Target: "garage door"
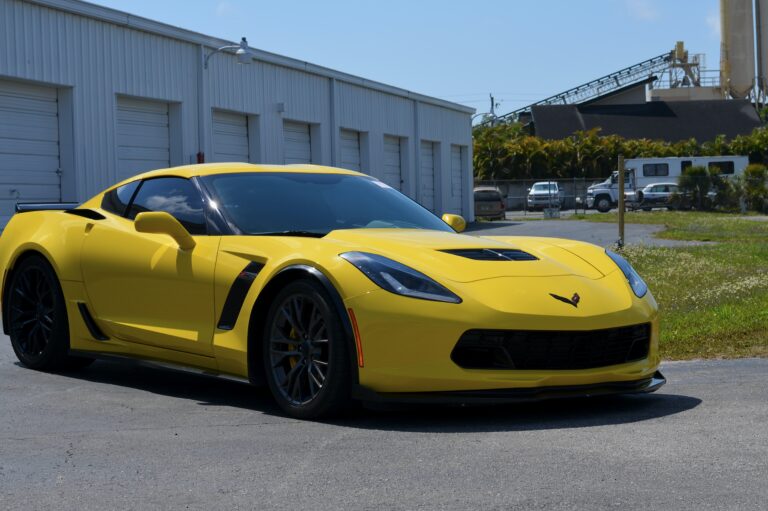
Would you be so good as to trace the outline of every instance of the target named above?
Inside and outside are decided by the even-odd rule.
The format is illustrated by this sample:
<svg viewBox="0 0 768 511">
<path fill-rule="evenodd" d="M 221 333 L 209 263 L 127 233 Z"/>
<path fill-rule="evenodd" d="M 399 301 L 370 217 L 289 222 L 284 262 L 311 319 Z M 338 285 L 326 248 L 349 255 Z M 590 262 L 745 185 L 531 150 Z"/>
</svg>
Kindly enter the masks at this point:
<svg viewBox="0 0 768 511">
<path fill-rule="evenodd" d="M 357 171 L 361 171 L 360 140 L 360 135 L 357 131 L 342 129 L 340 132 L 340 151 L 341 155 L 340 162 L 340 167 Z"/>
<path fill-rule="evenodd" d="M 435 164 L 435 143 L 422 141 L 420 151 L 420 187 L 419 202 L 426 208 L 433 211 L 435 207 L 434 186 Z"/>
<path fill-rule="evenodd" d="M 400 138 L 391 136 L 384 136 L 384 170 L 383 181 L 397 190 L 401 190 L 401 180 L 402 182 L 401 165 Z"/>
<path fill-rule="evenodd" d="M 453 145 L 451 147 L 451 173 L 450 175 L 451 183 L 450 206 L 449 204 L 448 212 L 456 214 L 462 214 L 462 198 L 463 193 L 462 178 L 462 152 L 463 148 L 461 146 Z"/>
<path fill-rule="evenodd" d="M 58 110 L 57 89 L 0 80 L 0 228 L 4 227 L 12 215 L 16 202 L 60 201 Z"/>
<path fill-rule="evenodd" d="M 213 110 L 213 147 L 214 151 L 213 162 L 250 162 L 249 147 L 249 143 L 248 120 L 246 115 L 222 111 Z"/>
<path fill-rule="evenodd" d="M 118 180 L 124 179 L 145 171 L 170 167 L 170 141 L 168 107 L 168 103 L 142 100 L 131 98 L 118 98 L 117 105 Z"/>
<path fill-rule="evenodd" d="M 286 121 L 284 123 L 284 164 L 294 164 L 311 163 L 312 159 L 310 125 L 305 123 L 301 123 Z"/>
</svg>

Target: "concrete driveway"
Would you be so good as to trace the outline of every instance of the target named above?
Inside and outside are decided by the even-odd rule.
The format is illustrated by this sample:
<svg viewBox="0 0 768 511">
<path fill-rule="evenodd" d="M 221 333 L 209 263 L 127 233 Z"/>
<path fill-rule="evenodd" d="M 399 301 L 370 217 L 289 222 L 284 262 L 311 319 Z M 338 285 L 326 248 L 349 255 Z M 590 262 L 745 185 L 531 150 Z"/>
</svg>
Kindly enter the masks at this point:
<svg viewBox="0 0 768 511">
<path fill-rule="evenodd" d="M 486 408 L 425 408 L 359 412 L 331 423 L 302 422 L 281 417 L 265 392 L 237 383 L 102 361 L 82 372 L 64 375 L 39 373 L 18 366 L 5 337 L 0 338 L 0 501 L 2 509 L 329 509 L 759 509 L 768 501 L 768 360 L 674 363 L 662 368 L 670 382 L 657 394 Z"/>
</svg>

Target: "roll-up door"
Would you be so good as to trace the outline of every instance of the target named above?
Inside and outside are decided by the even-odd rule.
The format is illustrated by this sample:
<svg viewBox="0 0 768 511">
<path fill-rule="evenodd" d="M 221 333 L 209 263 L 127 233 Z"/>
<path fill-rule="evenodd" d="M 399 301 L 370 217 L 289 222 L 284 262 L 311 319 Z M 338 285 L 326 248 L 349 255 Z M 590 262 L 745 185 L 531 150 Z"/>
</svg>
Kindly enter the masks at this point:
<svg viewBox="0 0 768 511">
<path fill-rule="evenodd" d="M 340 167 L 357 171 L 361 171 L 360 140 L 360 135 L 357 131 L 342 129 L 340 132 L 340 153 L 341 151 Z"/>
<path fill-rule="evenodd" d="M 462 146 L 452 145 L 451 148 L 450 183 L 451 183 L 450 198 L 448 212 L 456 214 L 462 214 L 463 185 L 462 180 Z"/>
<path fill-rule="evenodd" d="M 284 164 L 293 164 L 312 163 L 311 138 L 310 124 L 288 121 L 284 121 Z"/>
<path fill-rule="evenodd" d="M 435 159 L 434 152 L 435 144 L 431 142 L 422 141 L 420 149 L 420 184 L 421 192 L 418 199 L 422 206 L 434 212 L 435 204 L 434 184 L 435 180 Z"/>
<path fill-rule="evenodd" d="M 169 107 L 167 103 L 130 98 L 118 97 L 117 103 L 118 179 L 121 180 L 145 171 L 170 167 Z"/>
<path fill-rule="evenodd" d="M 401 190 L 402 175 L 401 166 L 401 161 L 400 138 L 391 136 L 384 136 L 384 170 L 383 181 L 397 190 Z"/>
<path fill-rule="evenodd" d="M 248 118 L 243 114 L 214 110 L 212 118 L 213 120 L 213 138 L 214 162 L 250 162 L 249 145 Z"/>
<path fill-rule="evenodd" d="M 0 80 L 0 228 L 4 227 L 13 214 L 15 202 L 39 202 L 60 201 L 58 105 L 58 96 L 56 88 L 52 88 Z"/>
</svg>

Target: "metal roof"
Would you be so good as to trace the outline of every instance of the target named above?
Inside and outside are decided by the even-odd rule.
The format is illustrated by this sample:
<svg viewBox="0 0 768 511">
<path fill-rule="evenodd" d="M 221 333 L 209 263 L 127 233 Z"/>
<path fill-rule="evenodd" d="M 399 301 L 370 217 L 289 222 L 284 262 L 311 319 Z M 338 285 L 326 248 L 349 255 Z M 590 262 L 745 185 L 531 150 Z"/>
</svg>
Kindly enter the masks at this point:
<svg viewBox="0 0 768 511">
<path fill-rule="evenodd" d="M 752 104 L 746 100 L 710 100 L 706 101 L 654 101 L 643 104 L 613 105 L 557 105 L 535 106 L 531 110 L 536 135 L 545 139 L 560 139 L 571 136 L 574 132 L 600 128 L 600 135 L 617 135 L 627 138 L 642 138 L 662 140 L 673 142 L 694 138 L 700 142 L 712 140 L 718 135 L 724 135 L 730 139 L 738 135 L 747 135 L 762 124 Z"/>
</svg>

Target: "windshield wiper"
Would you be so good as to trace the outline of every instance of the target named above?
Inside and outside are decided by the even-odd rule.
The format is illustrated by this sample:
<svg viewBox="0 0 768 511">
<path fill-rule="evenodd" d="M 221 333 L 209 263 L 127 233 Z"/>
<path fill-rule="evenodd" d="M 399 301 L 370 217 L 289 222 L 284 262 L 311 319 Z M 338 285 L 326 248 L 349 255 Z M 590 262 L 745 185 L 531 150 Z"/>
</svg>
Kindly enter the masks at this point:
<svg viewBox="0 0 768 511">
<path fill-rule="evenodd" d="M 321 238 L 327 235 L 327 233 L 301 230 L 286 230 L 284 231 L 266 232 L 254 233 L 254 235 L 261 236 L 289 236 L 306 237 Z"/>
</svg>

